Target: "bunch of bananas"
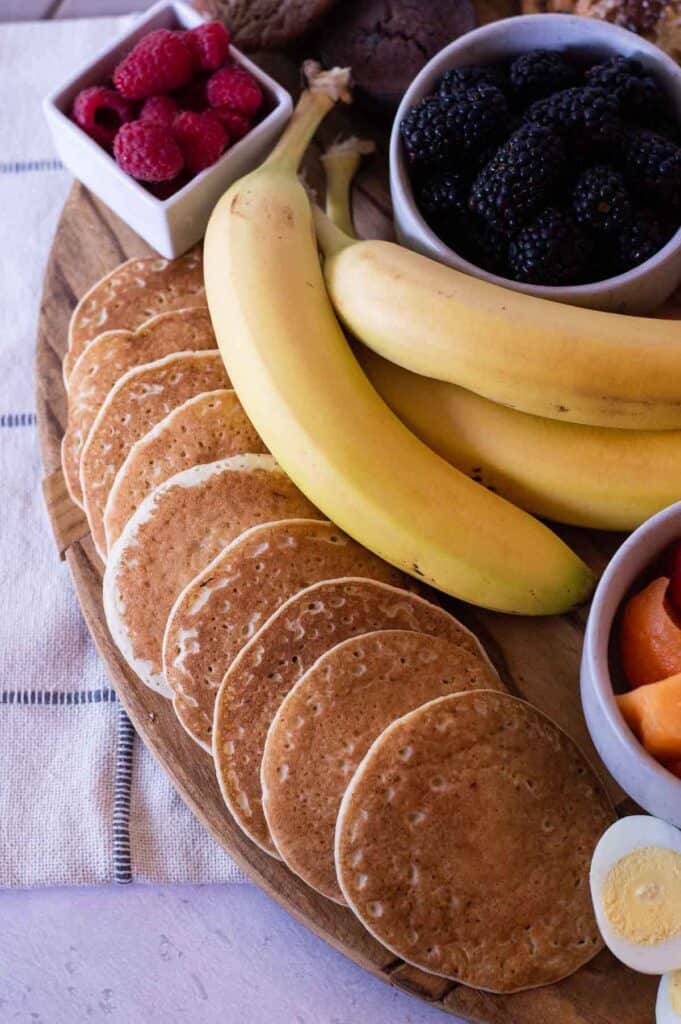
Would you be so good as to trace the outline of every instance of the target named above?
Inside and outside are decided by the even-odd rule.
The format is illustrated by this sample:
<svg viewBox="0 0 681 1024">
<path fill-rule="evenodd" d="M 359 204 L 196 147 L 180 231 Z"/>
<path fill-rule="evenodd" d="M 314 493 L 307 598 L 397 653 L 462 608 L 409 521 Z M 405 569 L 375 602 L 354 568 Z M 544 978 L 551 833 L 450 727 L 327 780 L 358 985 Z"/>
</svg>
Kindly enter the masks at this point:
<svg viewBox="0 0 681 1024">
<path fill-rule="evenodd" d="M 674 322 L 621 316 L 562 306 L 476 280 L 385 241 L 357 241 L 312 206 L 296 170 L 317 125 L 338 100 L 348 100 L 348 73 L 307 64 L 308 85 L 281 140 L 260 168 L 233 184 L 214 209 L 205 239 L 206 294 L 223 358 L 238 396 L 263 440 L 292 479 L 331 520 L 383 558 L 441 590 L 482 607 L 522 614 L 558 614 L 587 599 L 594 585 L 590 570 L 554 533 L 520 507 L 563 521 L 609 528 L 627 528 L 681 495 L 681 336 Z M 350 226 L 342 195 L 352 177 L 344 161 L 329 196 L 347 230 Z M 363 345 L 357 358 L 338 321 Z M 327 162 L 327 173 L 333 182 L 334 161 Z M 316 240 L 326 256 L 321 269 Z"/>
</svg>

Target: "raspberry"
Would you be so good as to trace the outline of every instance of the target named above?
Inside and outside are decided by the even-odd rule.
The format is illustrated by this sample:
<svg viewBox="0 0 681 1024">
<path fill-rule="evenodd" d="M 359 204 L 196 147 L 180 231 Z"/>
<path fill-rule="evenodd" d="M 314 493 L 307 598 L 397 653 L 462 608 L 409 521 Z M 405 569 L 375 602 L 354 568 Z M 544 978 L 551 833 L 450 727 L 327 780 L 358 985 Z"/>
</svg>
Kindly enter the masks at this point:
<svg viewBox="0 0 681 1024">
<path fill-rule="evenodd" d="M 206 96 L 206 90 L 207 76 L 203 74 L 199 73 L 181 90 L 175 94 L 175 99 L 180 109 L 200 112 L 205 110 L 208 106 L 208 102 Z"/>
<path fill-rule="evenodd" d="M 96 86 L 85 89 L 78 93 L 73 103 L 72 116 L 75 122 L 91 137 L 101 145 L 108 148 L 112 145 L 118 131 L 122 124 L 131 121 L 134 117 L 134 109 L 132 104 L 112 90 L 104 87 Z"/>
<path fill-rule="evenodd" d="M 206 89 L 208 101 L 211 107 L 226 106 L 248 117 L 254 116 L 262 103 L 262 92 L 258 83 L 248 71 L 237 65 L 230 65 L 218 71 L 209 78 Z"/>
<path fill-rule="evenodd" d="M 186 167 L 192 172 L 197 173 L 214 164 L 226 148 L 229 140 L 227 131 L 217 115 L 211 111 L 200 113 L 185 111 L 176 116 L 173 123 L 173 134 L 183 154 Z"/>
<path fill-rule="evenodd" d="M 186 40 L 192 51 L 196 67 L 205 71 L 214 71 L 221 67 L 228 59 L 229 55 L 230 37 L 228 30 L 221 22 L 212 21 L 191 30 L 186 35 Z"/>
<path fill-rule="evenodd" d="M 122 95 L 128 99 L 143 99 L 159 93 L 166 93 L 182 87 L 192 78 L 193 62 L 192 52 L 184 37 L 184 33 L 163 29 L 159 29 L 144 36 L 114 70 L 113 78 L 115 86 Z"/>
<path fill-rule="evenodd" d="M 251 127 L 251 122 L 248 118 L 226 106 L 221 106 L 213 108 L 213 112 L 218 116 L 225 127 L 229 136 L 230 142 L 236 142 L 247 134 Z"/>
<path fill-rule="evenodd" d="M 149 182 L 161 182 L 173 179 L 182 170 L 184 163 L 182 151 L 169 130 L 163 126 L 152 121 L 138 120 L 121 126 L 114 143 L 114 156 L 120 167 L 130 175 L 138 180 Z"/>
<path fill-rule="evenodd" d="M 151 121 L 169 128 L 171 127 L 173 120 L 178 111 L 178 106 L 176 102 L 172 97 L 165 95 L 158 95 L 147 98 L 143 104 L 139 116 L 141 120 L 147 121 Z"/>
</svg>

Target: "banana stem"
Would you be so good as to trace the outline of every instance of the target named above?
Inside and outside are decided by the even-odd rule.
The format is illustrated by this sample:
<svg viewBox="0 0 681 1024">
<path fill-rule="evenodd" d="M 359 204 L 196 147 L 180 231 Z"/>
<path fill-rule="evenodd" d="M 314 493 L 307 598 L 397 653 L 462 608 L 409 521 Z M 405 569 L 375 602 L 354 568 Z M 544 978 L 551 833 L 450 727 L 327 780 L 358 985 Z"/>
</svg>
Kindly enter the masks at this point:
<svg viewBox="0 0 681 1024">
<path fill-rule="evenodd" d="M 335 225 L 351 237 L 355 237 L 351 213 L 350 194 L 351 183 L 360 164 L 362 156 L 373 152 L 375 148 L 373 141 L 360 139 L 354 136 L 343 140 L 336 140 L 322 156 L 326 180 L 326 213 Z"/>
<path fill-rule="evenodd" d="M 295 173 L 310 142 L 318 126 L 330 109 L 340 100 L 347 103 L 351 102 L 350 85 L 350 68 L 335 68 L 325 72 L 316 62 L 306 61 L 302 67 L 308 82 L 308 88 L 303 91 L 290 120 L 282 136 L 262 166 L 275 166 L 285 173 Z"/>
<path fill-rule="evenodd" d="M 311 206 L 316 234 L 319 245 L 325 257 L 328 258 L 345 248 L 356 243 L 356 237 L 347 234 L 337 226 L 317 204 L 312 202 Z"/>
</svg>

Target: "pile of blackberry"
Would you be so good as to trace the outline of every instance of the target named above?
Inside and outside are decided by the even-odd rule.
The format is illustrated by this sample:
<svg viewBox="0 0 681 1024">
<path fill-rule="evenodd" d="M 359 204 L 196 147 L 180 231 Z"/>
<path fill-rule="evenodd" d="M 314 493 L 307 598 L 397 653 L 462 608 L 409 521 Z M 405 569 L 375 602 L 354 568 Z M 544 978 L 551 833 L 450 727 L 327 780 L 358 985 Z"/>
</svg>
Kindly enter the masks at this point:
<svg viewBox="0 0 681 1024">
<path fill-rule="evenodd" d="M 657 81 L 634 59 L 618 57 L 587 67 L 556 51 L 534 50 L 505 63 L 451 69 L 442 77 L 435 92 L 411 109 L 399 125 L 416 200 L 423 217 L 443 241 L 465 258 L 489 271 L 518 281 L 555 286 L 593 282 L 614 276 L 647 260 L 665 244 L 681 224 L 681 130 Z"/>
</svg>

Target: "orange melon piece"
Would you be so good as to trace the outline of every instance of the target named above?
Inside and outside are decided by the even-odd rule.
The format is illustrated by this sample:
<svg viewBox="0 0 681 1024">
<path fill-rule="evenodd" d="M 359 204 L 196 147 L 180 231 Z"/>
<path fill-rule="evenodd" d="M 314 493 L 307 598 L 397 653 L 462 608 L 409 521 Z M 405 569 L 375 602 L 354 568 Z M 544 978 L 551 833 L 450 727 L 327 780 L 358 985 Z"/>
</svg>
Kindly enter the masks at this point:
<svg viewBox="0 0 681 1024">
<path fill-rule="evenodd" d="M 669 578 L 660 577 L 629 599 L 624 609 L 619 634 L 622 667 L 631 687 L 648 685 L 681 672 L 681 629 L 667 596 Z"/>
<path fill-rule="evenodd" d="M 681 760 L 681 673 L 661 681 L 640 687 L 616 698 L 620 710 L 627 723 L 649 753 L 656 758 L 672 762 Z"/>
</svg>

